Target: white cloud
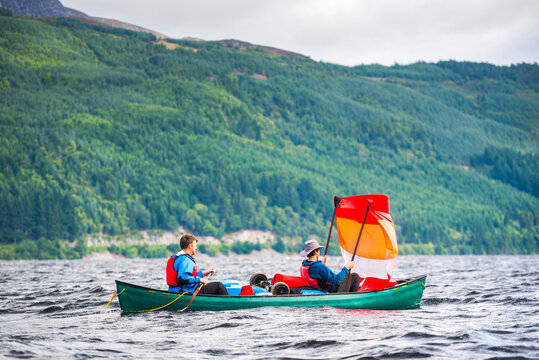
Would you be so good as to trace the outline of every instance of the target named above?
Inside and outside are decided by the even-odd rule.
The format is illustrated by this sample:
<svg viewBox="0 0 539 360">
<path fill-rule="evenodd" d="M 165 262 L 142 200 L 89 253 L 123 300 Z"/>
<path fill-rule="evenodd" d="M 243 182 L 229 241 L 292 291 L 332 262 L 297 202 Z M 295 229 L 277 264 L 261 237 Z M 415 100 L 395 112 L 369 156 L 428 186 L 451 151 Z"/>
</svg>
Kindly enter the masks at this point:
<svg viewBox="0 0 539 360">
<path fill-rule="evenodd" d="M 217 40 L 231 38 L 302 53 L 318 60 L 348 65 L 371 63 L 381 63 L 387 65 L 398 63 L 405 64 L 421 60 L 434 61 L 450 59 L 489 62 L 497 64 L 506 64 L 524 62 L 539 62 L 539 0 L 383 0 L 274 0 L 270 1 L 242 0 L 156 0 L 152 1 L 134 0 L 61 0 L 64 5 L 85 12 L 89 15 L 112 18 L 153 29 L 174 38 L 191 36 L 209 40 Z"/>
</svg>

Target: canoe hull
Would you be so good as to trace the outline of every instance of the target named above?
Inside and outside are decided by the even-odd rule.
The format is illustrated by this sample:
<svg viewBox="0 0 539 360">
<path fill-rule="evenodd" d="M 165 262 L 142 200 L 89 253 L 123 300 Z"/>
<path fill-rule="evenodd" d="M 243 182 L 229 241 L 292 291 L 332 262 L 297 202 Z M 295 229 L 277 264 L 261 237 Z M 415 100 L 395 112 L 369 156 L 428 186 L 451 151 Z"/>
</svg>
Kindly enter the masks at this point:
<svg viewBox="0 0 539 360">
<path fill-rule="evenodd" d="M 208 295 L 197 295 L 186 311 L 218 311 L 255 308 L 269 306 L 316 307 L 325 306 L 346 309 L 401 310 L 415 307 L 420 303 L 425 285 L 426 275 L 402 282 L 393 287 L 378 291 L 346 293 L 306 295 L 266 296 L 230 296 Z M 125 313 L 144 312 L 162 310 L 176 311 L 185 308 L 191 298 L 191 294 L 182 295 L 177 293 L 143 287 L 116 280 L 117 291 L 121 310 Z"/>
</svg>

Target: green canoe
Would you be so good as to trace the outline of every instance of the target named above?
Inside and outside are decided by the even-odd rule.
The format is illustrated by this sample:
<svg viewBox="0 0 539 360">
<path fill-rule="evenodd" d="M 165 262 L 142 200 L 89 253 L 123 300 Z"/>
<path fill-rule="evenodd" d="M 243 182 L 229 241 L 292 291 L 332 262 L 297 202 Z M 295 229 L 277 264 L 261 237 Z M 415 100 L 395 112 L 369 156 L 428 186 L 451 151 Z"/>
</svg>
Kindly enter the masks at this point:
<svg viewBox="0 0 539 360">
<path fill-rule="evenodd" d="M 244 309 L 268 306 L 315 307 L 325 306 L 346 309 L 400 310 L 415 307 L 420 303 L 425 285 L 426 275 L 400 282 L 395 286 L 377 291 L 346 293 L 300 295 L 265 296 L 234 296 L 212 295 L 197 295 L 186 311 L 214 311 Z M 125 313 L 146 312 L 150 311 L 165 310 L 175 311 L 184 309 L 192 297 L 189 293 L 181 294 L 139 286 L 116 280 L 117 291 L 121 310 Z"/>
</svg>

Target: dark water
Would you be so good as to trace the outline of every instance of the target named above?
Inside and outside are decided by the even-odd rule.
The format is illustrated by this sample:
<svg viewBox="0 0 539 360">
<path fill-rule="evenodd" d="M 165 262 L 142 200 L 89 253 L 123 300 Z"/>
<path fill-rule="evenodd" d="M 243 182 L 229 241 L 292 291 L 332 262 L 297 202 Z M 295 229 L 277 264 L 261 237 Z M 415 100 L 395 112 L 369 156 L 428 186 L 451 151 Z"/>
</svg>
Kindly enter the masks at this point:
<svg viewBox="0 0 539 360">
<path fill-rule="evenodd" d="M 139 260 L 27 261 L 0 262 L 0 358 L 161 358 L 212 359 L 229 358 L 252 359 L 328 359 L 401 358 L 474 359 L 508 358 L 539 359 L 539 256 L 402 256 L 397 261 L 393 277 L 402 278 L 428 273 L 429 277 L 420 308 L 406 311 L 339 310 L 331 308 L 267 308 L 219 312 L 201 312 L 185 313 L 161 312 L 121 315 L 116 299 L 105 313 L 102 313 L 114 290 L 114 278 L 151 287 L 163 288 L 165 259 Z M 297 274 L 300 258 L 201 258 L 199 268 L 214 266 L 218 271 L 216 279 L 238 279 L 247 283 L 252 272 Z M 327 262 L 335 270 L 343 259 L 336 257 Z"/>
</svg>

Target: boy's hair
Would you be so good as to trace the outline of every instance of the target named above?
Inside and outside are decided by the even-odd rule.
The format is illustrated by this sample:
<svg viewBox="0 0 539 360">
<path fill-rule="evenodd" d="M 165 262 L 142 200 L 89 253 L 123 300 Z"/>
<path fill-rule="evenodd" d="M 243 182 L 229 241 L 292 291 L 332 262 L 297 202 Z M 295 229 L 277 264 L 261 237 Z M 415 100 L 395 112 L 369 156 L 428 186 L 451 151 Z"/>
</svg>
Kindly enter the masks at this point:
<svg viewBox="0 0 539 360">
<path fill-rule="evenodd" d="M 316 252 L 317 251 L 321 249 L 316 249 L 312 251 L 307 255 L 307 258 L 314 256 L 314 255 Z"/>
<path fill-rule="evenodd" d="M 180 248 L 183 250 L 187 248 L 191 243 L 195 241 L 198 242 L 198 240 L 194 235 L 190 234 L 184 234 L 180 239 Z"/>
</svg>

